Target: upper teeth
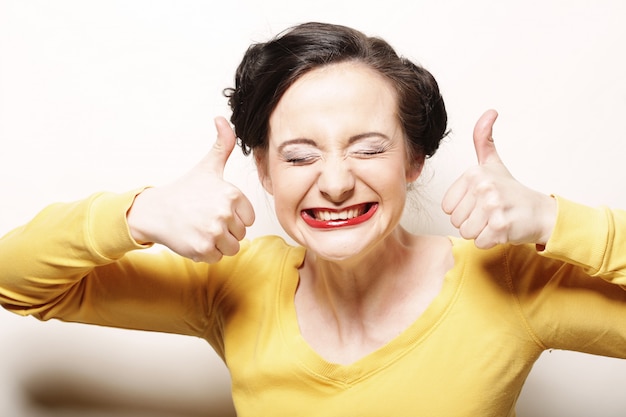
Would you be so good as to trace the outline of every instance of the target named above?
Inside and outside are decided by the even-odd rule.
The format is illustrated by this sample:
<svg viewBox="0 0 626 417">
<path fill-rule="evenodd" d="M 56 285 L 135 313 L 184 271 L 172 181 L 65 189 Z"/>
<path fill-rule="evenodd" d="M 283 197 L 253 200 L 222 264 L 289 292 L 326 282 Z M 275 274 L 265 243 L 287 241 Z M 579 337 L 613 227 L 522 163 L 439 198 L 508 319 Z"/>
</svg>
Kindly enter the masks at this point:
<svg viewBox="0 0 626 417">
<path fill-rule="evenodd" d="M 356 217 L 360 214 L 360 210 L 356 208 L 346 209 L 347 210 L 338 211 L 316 210 L 315 214 L 317 219 L 325 221 L 332 220 L 347 220 Z"/>
</svg>

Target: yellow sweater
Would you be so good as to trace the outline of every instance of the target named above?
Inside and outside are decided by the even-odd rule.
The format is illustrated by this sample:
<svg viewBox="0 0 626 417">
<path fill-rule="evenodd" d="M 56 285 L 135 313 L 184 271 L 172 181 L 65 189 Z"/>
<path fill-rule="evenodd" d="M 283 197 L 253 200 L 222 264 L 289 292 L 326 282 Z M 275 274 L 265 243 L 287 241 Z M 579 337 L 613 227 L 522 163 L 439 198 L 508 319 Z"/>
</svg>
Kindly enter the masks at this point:
<svg viewBox="0 0 626 417">
<path fill-rule="evenodd" d="M 373 416 L 494 417 L 515 416 L 514 406 L 527 374 L 542 351 L 549 348 L 568 349 L 626 358 L 626 252 L 626 212 L 587 208 L 559 198 L 559 214 L 554 235 L 542 253 L 531 246 L 501 246 L 485 251 L 476 249 L 472 243 L 452 238 L 455 266 L 446 276 L 442 290 L 421 317 L 389 344 L 350 365 L 327 363 L 310 348 L 299 333 L 293 301 L 298 279 L 297 269 L 304 259 L 305 249 L 288 245 L 279 237 L 266 237 L 244 242 L 240 253 L 212 265 L 196 263 L 168 252 L 147 253 L 131 239 L 124 216 L 135 194 L 99 194 L 75 203 L 50 205 L 29 223 L 0 238 L 0 304 L 18 314 L 120 327 L 194 335 L 206 339 L 224 359 L 232 374 L 234 402 L 239 416 Z"/>
</svg>

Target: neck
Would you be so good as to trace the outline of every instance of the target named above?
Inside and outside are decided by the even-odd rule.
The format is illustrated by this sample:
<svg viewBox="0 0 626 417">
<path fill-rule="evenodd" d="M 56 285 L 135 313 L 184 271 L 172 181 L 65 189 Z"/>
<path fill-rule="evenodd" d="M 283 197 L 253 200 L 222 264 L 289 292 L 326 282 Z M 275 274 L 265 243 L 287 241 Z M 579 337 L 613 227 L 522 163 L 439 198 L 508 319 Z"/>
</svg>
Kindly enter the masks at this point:
<svg viewBox="0 0 626 417">
<path fill-rule="evenodd" d="M 397 336 L 417 319 L 440 290 L 444 274 L 453 264 L 449 241 L 444 238 L 416 237 L 398 227 L 377 249 L 356 258 L 339 262 L 319 258 L 308 252 L 300 274 L 300 284 L 297 290 L 295 302 L 300 328 L 303 336 L 316 351 L 328 360 L 339 363 L 350 363 L 384 345 Z"/>
<path fill-rule="evenodd" d="M 410 283 L 410 277 L 399 268 L 409 259 L 413 257 L 415 237 L 399 226 L 382 244 L 367 253 L 342 261 L 332 261 L 318 258 L 315 254 L 307 254 L 306 262 L 308 282 L 301 282 L 302 286 L 307 286 L 307 292 L 317 300 L 317 304 L 324 306 L 335 315 L 338 321 L 353 321 L 359 317 L 367 321 L 372 317 L 382 317 L 391 313 L 391 309 L 398 304 Z"/>
</svg>

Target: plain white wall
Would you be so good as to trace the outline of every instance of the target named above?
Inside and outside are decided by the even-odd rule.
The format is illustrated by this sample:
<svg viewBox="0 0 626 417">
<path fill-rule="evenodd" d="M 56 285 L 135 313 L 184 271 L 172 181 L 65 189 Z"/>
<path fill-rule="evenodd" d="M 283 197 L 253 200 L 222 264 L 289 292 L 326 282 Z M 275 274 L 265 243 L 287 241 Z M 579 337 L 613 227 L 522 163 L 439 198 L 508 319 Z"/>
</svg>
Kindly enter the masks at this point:
<svg viewBox="0 0 626 417">
<path fill-rule="evenodd" d="M 248 44 L 264 40 L 292 24 L 314 20 L 345 24 L 388 39 L 404 55 L 421 63 L 434 73 L 445 97 L 453 133 L 430 164 L 414 208 L 406 215 L 407 226 L 426 232 L 456 234 L 438 207 L 443 192 L 462 171 L 476 162 L 470 136 L 475 119 L 491 106 L 501 112 L 495 133 L 499 154 L 517 178 L 532 187 L 593 205 L 602 204 L 626 208 L 623 165 L 626 105 L 626 24 L 626 4 L 622 0 L 426 1 L 388 0 L 384 2 L 321 0 L 301 5 L 288 0 L 173 1 L 0 0 L 0 235 L 26 221 L 49 202 L 78 199 L 98 190 L 123 191 L 140 185 L 165 183 L 187 170 L 209 149 L 214 137 L 213 116 L 229 114 L 221 90 L 231 84 L 235 68 Z M 25 319 L 0 311 L 0 416 L 16 417 L 89 415 L 168 416 L 230 415 L 227 372 L 205 342 L 189 338 Z M 623 416 L 626 412 L 626 362 L 555 350 L 542 356 L 530 378 L 517 408 L 521 417 Z M 255 205 L 258 219 L 249 236 L 280 232 L 268 199 L 260 189 L 252 163 L 237 153 L 227 167 L 226 176 L 245 191 Z"/>
</svg>

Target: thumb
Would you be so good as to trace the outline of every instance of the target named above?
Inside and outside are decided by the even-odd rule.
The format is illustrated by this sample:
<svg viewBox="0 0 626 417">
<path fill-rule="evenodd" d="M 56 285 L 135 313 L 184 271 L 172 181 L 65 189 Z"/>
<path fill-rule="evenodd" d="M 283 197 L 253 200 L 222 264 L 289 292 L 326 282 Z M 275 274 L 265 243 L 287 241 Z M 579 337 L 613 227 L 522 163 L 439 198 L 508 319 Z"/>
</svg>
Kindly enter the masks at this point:
<svg viewBox="0 0 626 417">
<path fill-rule="evenodd" d="M 493 139 L 493 126 L 499 114 L 494 110 L 488 110 L 480 117 L 475 126 L 473 134 L 474 145 L 479 165 L 481 165 L 492 162 L 501 162 L 500 158 L 497 152 Z"/>
<path fill-rule="evenodd" d="M 214 120 L 217 133 L 217 138 L 211 149 L 205 159 L 205 165 L 210 171 L 219 176 L 223 176 L 224 168 L 236 144 L 236 138 L 234 132 L 225 118 L 221 117 L 216 117 Z"/>
</svg>

